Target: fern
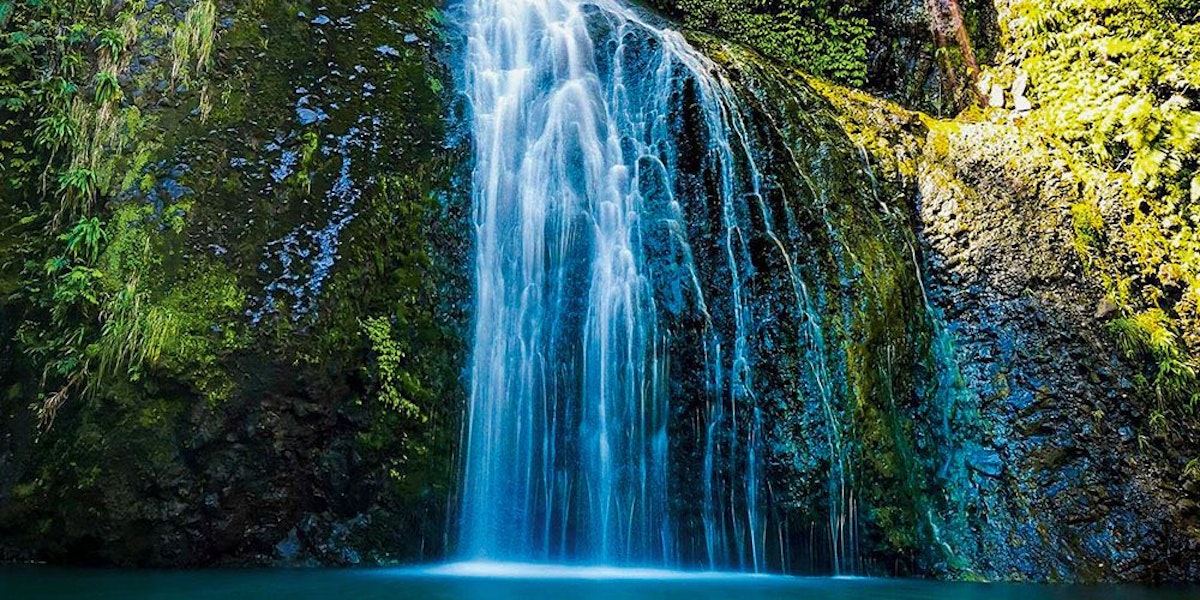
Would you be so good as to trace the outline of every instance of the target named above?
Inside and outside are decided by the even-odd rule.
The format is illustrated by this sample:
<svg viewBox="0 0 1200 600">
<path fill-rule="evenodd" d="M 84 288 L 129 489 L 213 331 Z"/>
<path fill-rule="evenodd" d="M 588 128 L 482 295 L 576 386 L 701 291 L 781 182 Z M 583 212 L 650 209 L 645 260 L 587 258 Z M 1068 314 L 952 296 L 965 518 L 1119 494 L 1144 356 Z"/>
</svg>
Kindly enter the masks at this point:
<svg viewBox="0 0 1200 600">
<path fill-rule="evenodd" d="M 73 144 L 78 135 L 78 125 L 71 116 L 65 112 L 55 111 L 40 118 L 36 121 L 35 136 L 35 143 L 42 147 L 53 151 Z"/>
<path fill-rule="evenodd" d="M 97 104 L 104 104 L 121 99 L 122 93 L 116 76 L 108 72 L 101 72 L 96 74 L 95 79 L 95 100 Z"/>
<path fill-rule="evenodd" d="M 95 193 L 96 189 L 97 176 L 95 172 L 85 167 L 75 167 L 67 170 L 62 173 L 59 178 L 59 191 L 68 194 L 83 198 L 89 198 Z"/>
<path fill-rule="evenodd" d="M 123 33 L 114 29 L 104 29 L 97 34 L 96 40 L 97 48 L 106 53 L 110 59 L 114 59 L 124 51 L 126 41 Z"/>
<path fill-rule="evenodd" d="M 94 263 L 99 256 L 101 245 L 107 238 L 102 222 L 96 217 L 81 218 L 69 232 L 60 236 L 60 240 L 66 241 L 66 251 L 70 256 L 84 260 L 89 263 Z"/>
</svg>

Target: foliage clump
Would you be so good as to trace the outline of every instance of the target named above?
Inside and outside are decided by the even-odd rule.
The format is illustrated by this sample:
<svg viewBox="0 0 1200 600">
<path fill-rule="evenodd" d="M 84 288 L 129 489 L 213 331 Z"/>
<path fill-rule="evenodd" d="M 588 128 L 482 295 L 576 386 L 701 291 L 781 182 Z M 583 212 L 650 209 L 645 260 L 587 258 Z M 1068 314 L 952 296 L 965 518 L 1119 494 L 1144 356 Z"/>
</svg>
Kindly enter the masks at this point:
<svg viewBox="0 0 1200 600">
<path fill-rule="evenodd" d="M 769 57 L 819 76 L 858 87 L 865 83 L 867 71 L 867 45 L 875 30 L 868 22 L 869 3 L 862 0 L 843 2 L 828 0 L 783 0 L 768 2 L 761 0 L 660 0 L 659 4 L 682 15 L 686 26 L 696 29 L 710 31 L 755 48 Z"/>
<path fill-rule="evenodd" d="M 11 315 L 18 316 L 17 341 L 27 359 L 41 365 L 39 415 L 44 426 L 49 426 L 61 406 L 73 397 L 88 396 L 141 379 L 145 371 L 178 354 L 200 326 L 187 320 L 196 309 L 187 302 L 172 305 L 162 266 L 169 239 L 182 232 L 184 209 L 177 198 L 166 204 L 140 203 L 152 158 L 160 149 L 156 117 L 144 115 L 153 81 L 165 68 L 147 67 L 160 47 L 174 50 L 172 75 L 179 75 L 181 50 L 196 73 L 207 63 L 215 38 L 215 8 L 211 0 L 195 0 L 180 21 L 166 3 L 150 7 L 145 1 L 68 3 L 57 0 L 0 1 L 0 192 L 6 200 L 0 218 L 8 236 L 21 238 L 0 270 L 20 284 L 9 286 Z"/>
<path fill-rule="evenodd" d="M 419 417 L 421 408 L 411 399 L 423 392 L 419 381 L 405 367 L 410 351 L 404 341 L 393 336 L 391 321 L 385 317 L 374 317 L 364 320 L 362 324 L 364 332 L 370 341 L 375 361 L 374 373 L 377 379 L 379 400 L 392 410 L 411 418 Z"/>
<path fill-rule="evenodd" d="M 991 69 L 985 78 L 1017 92 L 1028 80 L 1028 109 L 1020 113 L 1024 126 L 1054 148 L 1081 184 L 1082 201 L 1072 210 L 1078 250 L 1090 274 L 1101 282 L 1113 309 L 1109 326 L 1127 356 L 1149 358 L 1153 364 L 1148 380 L 1161 398 L 1196 406 L 1200 401 L 1200 235 L 1200 3 L 1193 0 L 1010 0 L 997 3 L 1006 54 L 1000 65 Z"/>
</svg>

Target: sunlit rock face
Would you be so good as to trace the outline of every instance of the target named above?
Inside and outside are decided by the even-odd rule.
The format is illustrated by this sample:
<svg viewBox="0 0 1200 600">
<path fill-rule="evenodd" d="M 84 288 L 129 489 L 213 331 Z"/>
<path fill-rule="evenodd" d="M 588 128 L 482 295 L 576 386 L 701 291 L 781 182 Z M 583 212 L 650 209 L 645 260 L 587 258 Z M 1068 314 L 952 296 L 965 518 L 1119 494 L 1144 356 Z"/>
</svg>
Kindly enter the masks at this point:
<svg viewBox="0 0 1200 600">
<path fill-rule="evenodd" d="M 950 542 L 961 564 L 988 578 L 1190 580 L 1200 574 L 1193 485 L 1171 473 L 1187 462 L 1176 447 L 1151 443 L 1144 425 L 1157 401 L 1138 382 L 1138 366 L 1121 354 L 1105 324 L 1106 297 L 1075 253 L 1071 208 L 1081 195 L 1077 181 L 1053 161 L 1042 141 L 1024 136 L 1017 127 L 966 125 L 931 133 L 918 171 L 917 224 L 925 251 L 929 296 L 953 330 L 966 404 L 974 406 L 975 449 L 967 456 L 970 476 L 954 486 L 974 508 L 965 528 Z"/>
</svg>

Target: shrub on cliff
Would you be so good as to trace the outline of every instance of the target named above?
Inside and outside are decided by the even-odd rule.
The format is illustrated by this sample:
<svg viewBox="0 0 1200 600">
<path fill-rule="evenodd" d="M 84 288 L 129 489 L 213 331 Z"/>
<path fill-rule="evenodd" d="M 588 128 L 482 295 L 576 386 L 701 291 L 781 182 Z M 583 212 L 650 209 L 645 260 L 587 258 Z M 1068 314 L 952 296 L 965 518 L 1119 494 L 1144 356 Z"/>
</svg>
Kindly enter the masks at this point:
<svg viewBox="0 0 1200 600">
<path fill-rule="evenodd" d="M 1084 200 L 1073 209 L 1077 247 L 1091 275 L 1100 281 L 1108 295 L 1108 303 L 1098 314 L 1111 317 L 1110 328 L 1127 354 L 1153 360 L 1147 378 L 1161 398 L 1183 401 L 1195 408 L 1200 401 L 1197 373 L 1200 365 L 1200 111 L 1200 1 L 1187 0 L 1008 0 L 997 2 L 1006 52 L 1003 62 L 984 78 L 990 87 L 1012 90 L 1009 99 L 993 91 L 993 103 L 1016 105 L 1027 128 L 1055 147 L 1081 184 Z"/>
<path fill-rule="evenodd" d="M 681 15 L 687 27 L 709 31 L 753 47 L 772 58 L 814 74 L 850 85 L 860 86 L 865 83 L 867 67 L 867 44 L 874 31 L 868 23 L 866 9 L 871 3 L 863 0 L 844 2 L 828 0 L 782 0 L 774 3 L 761 0 L 655 0 L 659 7 Z"/>
</svg>

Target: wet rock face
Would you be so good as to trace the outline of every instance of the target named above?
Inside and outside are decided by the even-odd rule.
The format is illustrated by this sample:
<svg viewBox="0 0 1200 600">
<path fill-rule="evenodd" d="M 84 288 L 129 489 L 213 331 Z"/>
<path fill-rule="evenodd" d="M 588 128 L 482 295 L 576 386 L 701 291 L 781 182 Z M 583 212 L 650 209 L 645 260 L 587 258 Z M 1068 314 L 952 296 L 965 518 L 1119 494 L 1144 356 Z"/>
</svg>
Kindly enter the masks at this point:
<svg viewBox="0 0 1200 600">
<path fill-rule="evenodd" d="M 867 571 L 994 579 L 1180 581 L 1197 577 L 1196 490 L 1180 475 L 1187 457 L 1175 449 L 1196 443 L 1191 425 L 1155 429 L 1147 424 L 1156 400 L 1137 384 L 1137 368 L 1124 360 L 1097 315 L 1107 310 L 1100 289 L 1088 279 L 1074 249 L 1071 207 L 1078 199 L 1078 185 L 1065 167 L 1013 125 L 930 123 L 930 132 L 914 114 L 836 89 L 824 93 L 834 104 L 822 104 L 820 88 L 764 65 L 752 56 L 727 47 L 715 49 L 753 111 L 765 116 L 767 164 L 795 158 L 829 204 L 800 195 L 782 177 L 775 179 L 790 211 L 809 218 L 791 218 L 814 253 L 793 255 L 814 295 L 824 344 L 818 353 L 836 385 L 821 390 L 810 383 L 813 338 L 778 338 L 759 369 L 773 429 L 773 462 L 768 476 L 772 501 L 788 525 L 808 524 L 809 547 L 829 547 L 832 518 L 860 537 L 848 546 Z M 811 314 L 783 314 L 779 291 L 758 296 L 766 331 L 793 331 Z M 838 513 L 837 454 L 826 450 L 839 434 L 844 480 L 853 500 Z M 861 173 L 850 167 L 858 158 L 837 153 L 840 145 L 860 146 L 869 157 Z M 839 167 L 826 169 L 810 154 L 813 143 Z M 765 263 L 755 278 L 766 283 L 781 274 Z M 832 115 L 843 131 L 825 130 L 820 123 Z M 852 185 L 872 185 L 873 194 L 846 192 Z M 830 398 L 832 410 L 817 410 L 820 398 Z M 909 216 L 897 222 L 886 218 L 894 210 Z M 906 277 L 915 263 L 921 274 Z"/>
<path fill-rule="evenodd" d="M 1178 483 L 1178 461 L 1168 439 L 1146 429 L 1151 400 L 1133 384 L 1136 370 L 1123 362 L 1096 315 L 1104 294 L 1087 279 L 1073 246 L 1070 206 L 1077 200 L 1077 184 L 1034 143 L 1021 137 L 1018 129 L 965 125 L 960 130 L 932 134 L 920 172 L 918 226 L 926 256 L 930 301 L 944 316 L 953 335 L 965 385 L 965 402 L 977 404 L 981 426 L 979 455 L 971 455 L 976 475 L 961 483 L 970 486 L 974 513 L 969 537 L 951 543 L 977 573 L 990 578 L 1180 580 L 1197 577 L 1196 510 Z"/>
<path fill-rule="evenodd" d="M 911 233 L 903 210 L 893 202 L 897 189 L 876 176 L 871 165 L 814 87 L 793 73 L 765 63 L 744 50 L 696 38 L 721 65 L 739 97 L 765 184 L 760 195 L 745 198 L 738 215 L 738 231 L 745 240 L 749 262 L 742 298 L 753 318 L 749 357 L 753 383 L 753 411 L 763 422 L 765 473 L 761 494 L 767 510 L 768 565 L 794 573 L 911 573 L 916 569 L 924 482 L 933 477 L 929 466 L 914 455 L 912 437 L 931 434 L 935 411 L 924 409 L 919 399 L 931 385 L 918 385 L 917 374 L 937 370 L 929 351 L 933 330 L 922 301 Z M 703 279 L 711 305 L 729 301 L 729 287 L 712 275 Z M 706 242 L 694 248 L 698 256 L 721 249 L 719 243 Z M 694 228 L 704 217 L 697 215 L 689 217 Z"/>
<path fill-rule="evenodd" d="M 470 231 L 453 190 L 464 153 L 446 129 L 451 82 L 437 4 L 433 2 L 224 3 L 219 10 L 214 61 L 202 88 L 207 108 L 186 92 L 142 109 L 161 143 L 132 188 L 110 202 L 109 211 L 138 210 L 139 219 L 119 226 L 151 226 L 160 270 L 144 284 L 155 301 L 178 289 L 223 290 L 220 321 L 210 321 L 204 292 L 171 310 L 201 321 L 197 355 L 174 358 L 115 390 L 69 403 L 50 431 L 38 437 L 29 411 L 39 374 L 0 344 L 0 368 L 22 383 L 0 401 L 5 435 L 0 442 L 0 558 L 95 564 L 181 566 L 224 564 L 354 564 L 420 560 L 441 555 L 444 549 L 462 395 L 465 264 Z M 416 415 L 382 401 L 382 389 L 399 379 Z M 365 322 L 382 324 L 378 341 L 365 332 Z M 127 88 L 130 102 L 152 95 Z M 162 63 L 151 55 L 137 64 Z"/>
</svg>

